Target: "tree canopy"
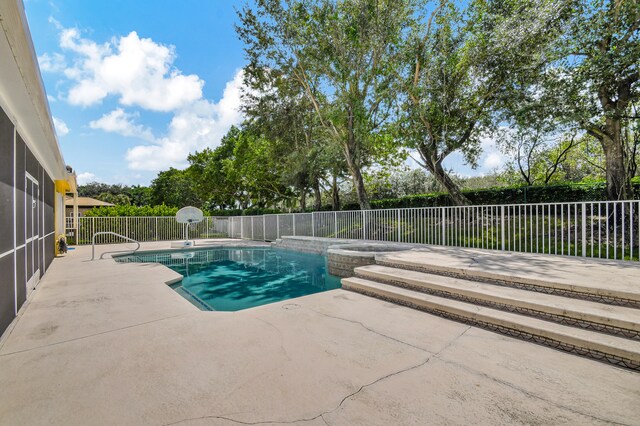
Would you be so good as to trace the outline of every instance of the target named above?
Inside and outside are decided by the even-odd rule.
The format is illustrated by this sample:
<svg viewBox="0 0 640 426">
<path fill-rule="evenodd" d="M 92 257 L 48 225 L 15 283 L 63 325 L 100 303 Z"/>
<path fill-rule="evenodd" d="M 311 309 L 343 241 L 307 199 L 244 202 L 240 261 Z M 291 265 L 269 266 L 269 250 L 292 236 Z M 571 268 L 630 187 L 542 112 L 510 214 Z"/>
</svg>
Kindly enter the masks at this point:
<svg viewBox="0 0 640 426">
<path fill-rule="evenodd" d="M 258 209 L 339 209 L 345 206 L 371 207 L 371 200 L 444 190 L 453 204 L 469 204 L 461 189 L 476 189 L 481 185 L 547 185 L 570 182 L 606 181 L 608 200 L 634 198 L 631 181 L 638 173 L 640 137 L 640 0 L 472 0 L 464 3 L 451 0 L 254 0 L 238 10 L 237 34 L 245 46 L 244 89 L 241 108 L 246 120 L 208 148 L 188 155 L 189 166 L 183 170 L 171 169 L 160 172 L 149 188 L 92 183 L 81 188 L 80 193 L 124 205 L 162 204 L 172 207 L 192 205 L 211 210 Z M 456 154 L 474 169 L 489 142 L 500 147 L 506 165 L 488 176 L 470 179 L 453 174 L 445 164 Z"/>
</svg>

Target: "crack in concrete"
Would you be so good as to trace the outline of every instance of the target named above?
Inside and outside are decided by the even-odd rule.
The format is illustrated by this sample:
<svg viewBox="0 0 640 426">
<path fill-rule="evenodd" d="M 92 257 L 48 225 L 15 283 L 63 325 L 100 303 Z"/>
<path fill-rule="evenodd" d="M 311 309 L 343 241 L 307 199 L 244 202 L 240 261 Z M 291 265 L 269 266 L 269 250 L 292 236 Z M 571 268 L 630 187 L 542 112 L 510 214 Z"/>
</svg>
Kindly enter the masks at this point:
<svg viewBox="0 0 640 426">
<path fill-rule="evenodd" d="M 6 353 L 0 354 L 0 358 L 1 357 L 23 353 L 39 349 L 42 349 L 67 343 L 102 335 L 116 332 L 128 329 L 146 325 L 157 322 L 171 319 L 191 314 L 180 314 L 172 316 L 161 318 L 149 321 L 122 327 L 93 334 L 79 337 L 57 342 L 52 343 L 45 345 Z"/>
<path fill-rule="evenodd" d="M 362 322 L 341 317 L 330 315 L 316 310 L 311 308 L 305 308 L 313 312 L 326 317 L 344 321 L 355 324 L 359 325 L 363 328 L 370 332 L 385 338 L 393 341 L 419 350 L 433 355 L 435 353 L 426 349 L 412 344 L 393 337 L 377 331 L 363 324 Z"/>
<path fill-rule="evenodd" d="M 238 424 L 248 425 L 271 424 L 293 424 L 297 423 L 313 421 L 322 416 L 323 415 L 319 415 L 312 418 L 299 419 L 288 421 L 267 421 L 247 422 L 239 420 L 224 416 L 219 416 L 214 415 L 210 416 L 205 416 L 199 417 L 180 420 L 176 422 L 170 423 L 165 424 L 164 426 L 169 426 L 179 424 L 188 421 L 199 420 L 212 419 L 216 419 L 229 421 Z"/>
<path fill-rule="evenodd" d="M 322 418 L 325 424 L 328 424 L 326 420 L 323 416 L 332 413 L 341 408 L 345 401 L 355 396 L 366 388 L 386 379 L 402 373 L 416 369 L 428 363 L 435 355 L 430 355 L 426 359 L 418 364 L 410 366 L 395 372 L 390 373 L 375 380 L 367 384 L 360 386 L 359 389 L 345 396 L 335 408 L 323 412 L 312 417 L 289 420 L 266 420 L 251 422 L 247 422 L 220 415 L 213 415 L 184 419 L 174 422 L 165 424 L 165 426 L 170 426 L 179 424 L 188 421 L 210 419 L 218 419 L 230 421 L 235 423 L 249 425 L 272 424 L 291 424 L 304 422 L 308 422 Z"/>
<path fill-rule="evenodd" d="M 275 330 L 279 337 L 280 343 L 279 345 L 287 360 L 291 361 L 291 358 L 288 353 L 284 346 L 284 338 L 282 332 L 277 326 L 266 320 L 252 315 L 248 315 L 251 317 L 258 321 L 259 321 L 265 324 Z"/>
<path fill-rule="evenodd" d="M 467 326 L 463 331 L 444 346 L 440 351 L 434 353 L 424 350 L 422 350 L 430 354 L 427 358 L 419 363 L 402 369 L 385 375 L 369 383 L 362 385 L 355 391 L 343 397 L 337 406 L 333 409 L 324 411 L 312 417 L 289 420 L 266 420 L 251 422 L 247 422 L 220 415 L 203 416 L 199 417 L 184 419 L 174 422 L 165 424 L 164 426 L 170 426 L 194 420 L 215 419 L 226 420 L 235 423 L 249 425 L 272 424 L 290 424 L 313 421 L 321 418 L 326 425 L 328 423 L 324 416 L 340 409 L 348 399 L 352 398 L 357 395 L 365 389 L 385 380 L 403 373 L 417 369 L 427 364 L 432 359 L 446 350 L 467 332 L 473 326 Z"/>
<path fill-rule="evenodd" d="M 537 399 L 541 401 L 561 409 L 599 421 L 622 426 L 631 426 L 631 424 L 622 423 L 612 420 L 605 419 L 586 413 L 580 411 L 573 408 L 545 398 L 541 396 L 519 387 L 511 383 L 489 375 L 483 372 L 475 370 L 454 361 L 444 359 L 437 354 L 434 357 L 445 364 L 452 365 L 464 370 L 473 375 L 479 376 L 521 393 L 531 398 Z"/>
<path fill-rule="evenodd" d="M 344 397 L 338 405 L 337 407 L 332 410 L 327 411 L 321 414 L 322 415 L 329 414 L 334 412 L 341 408 L 344 403 L 350 398 L 355 396 L 365 389 L 391 377 L 419 368 L 427 364 L 435 355 L 431 354 L 425 360 L 417 364 L 395 372 L 390 373 L 367 384 L 363 385 L 356 391 Z"/>
</svg>

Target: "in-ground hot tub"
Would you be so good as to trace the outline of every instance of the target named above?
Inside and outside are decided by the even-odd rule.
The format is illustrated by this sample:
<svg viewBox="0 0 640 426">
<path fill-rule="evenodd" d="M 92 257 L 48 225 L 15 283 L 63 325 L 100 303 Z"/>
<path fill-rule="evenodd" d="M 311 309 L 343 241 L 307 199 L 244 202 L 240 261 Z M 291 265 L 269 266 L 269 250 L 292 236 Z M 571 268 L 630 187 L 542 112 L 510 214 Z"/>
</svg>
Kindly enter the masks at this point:
<svg viewBox="0 0 640 426">
<path fill-rule="evenodd" d="M 336 276 L 344 278 L 354 276 L 354 268 L 367 265 L 375 264 L 375 256 L 378 254 L 400 251 L 409 250 L 413 247 L 407 245 L 388 243 L 352 243 L 350 244 L 345 244 L 330 246 L 327 251 L 327 260 L 329 273 Z"/>
</svg>

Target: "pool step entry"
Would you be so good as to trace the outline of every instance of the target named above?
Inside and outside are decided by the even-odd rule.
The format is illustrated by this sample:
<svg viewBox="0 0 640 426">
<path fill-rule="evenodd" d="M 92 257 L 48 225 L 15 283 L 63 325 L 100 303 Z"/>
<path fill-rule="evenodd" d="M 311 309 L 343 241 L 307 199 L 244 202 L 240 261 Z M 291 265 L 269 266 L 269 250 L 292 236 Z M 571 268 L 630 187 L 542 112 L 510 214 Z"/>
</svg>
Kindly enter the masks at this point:
<svg viewBox="0 0 640 426">
<path fill-rule="evenodd" d="M 506 286 L 525 290 L 593 301 L 616 305 L 640 308 L 640 288 L 637 284 L 640 276 L 640 266 L 634 262 L 614 262 L 596 259 L 566 258 L 568 257 L 467 249 L 436 247 L 429 252 L 380 256 L 376 256 L 376 264 L 400 269 L 416 271 Z"/>
<path fill-rule="evenodd" d="M 395 267 L 380 265 L 369 265 L 355 269 L 356 277 L 342 279 L 343 288 L 499 332 L 633 369 L 640 370 L 640 309 L 633 306 L 616 306 L 615 304 L 570 297 L 565 293 L 558 295 L 507 285 L 502 281 L 498 284 L 477 280 L 470 276 L 463 278 L 442 275 Z M 605 302 L 612 302 L 607 297 Z"/>
</svg>

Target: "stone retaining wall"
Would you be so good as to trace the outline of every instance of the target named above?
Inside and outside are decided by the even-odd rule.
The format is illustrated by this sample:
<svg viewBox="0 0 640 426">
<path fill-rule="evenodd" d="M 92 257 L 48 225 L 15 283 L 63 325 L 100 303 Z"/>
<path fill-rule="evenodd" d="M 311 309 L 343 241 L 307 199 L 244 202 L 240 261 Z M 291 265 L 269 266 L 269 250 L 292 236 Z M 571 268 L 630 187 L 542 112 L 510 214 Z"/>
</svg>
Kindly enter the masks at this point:
<svg viewBox="0 0 640 426">
<path fill-rule="evenodd" d="M 272 243 L 273 247 L 293 250 L 303 252 L 326 255 L 328 248 L 333 245 L 361 242 L 362 240 L 329 238 L 309 237 L 299 236 L 301 237 L 285 236 Z"/>
<path fill-rule="evenodd" d="M 327 254 L 329 274 L 344 278 L 355 276 L 354 269 L 361 266 L 365 266 L 375 264 L 375 256 L 366 253 L 360 254 L 356 252 L 352 252 L 353 254 L 346 255 L 342 253 L 333 253 L 331 249 Z"/>
<path fill-rule="evenodd" d="M 326 255 L 328 260 L 328 269 L 330 274 L 343 278 L 354 276 L 354 268 L 375 264 L 375 255 L 386 252 L 386 247 L 391 251 L 406 250 L 412 246 L 378 241 L 311 237 L 301 237 L 284 237 L 275 241 L 272 246 L 276 248 L 280 248 L 310 253 Z"/>
</svg>

